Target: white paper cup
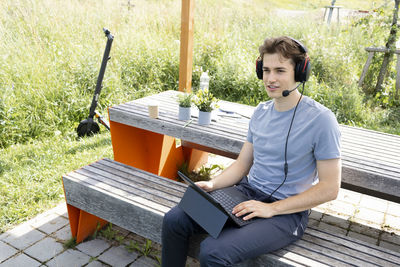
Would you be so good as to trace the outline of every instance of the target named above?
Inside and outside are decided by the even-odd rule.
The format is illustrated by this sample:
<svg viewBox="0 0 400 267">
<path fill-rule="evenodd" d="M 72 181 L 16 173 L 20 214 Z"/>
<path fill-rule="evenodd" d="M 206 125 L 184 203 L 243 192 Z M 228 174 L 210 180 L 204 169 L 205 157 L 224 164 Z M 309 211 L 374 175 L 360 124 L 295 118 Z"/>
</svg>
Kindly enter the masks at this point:
<svg viewBox="0 0 400 267">
<path fill-rule="evenodd" d="M 159 114 L 159 103 L 155 101 L 153 101 L 148 103 L 148 108 L 149 116 L 150 118 L 154 118 L 154 119 L 158 118 Z"/>
</svg>

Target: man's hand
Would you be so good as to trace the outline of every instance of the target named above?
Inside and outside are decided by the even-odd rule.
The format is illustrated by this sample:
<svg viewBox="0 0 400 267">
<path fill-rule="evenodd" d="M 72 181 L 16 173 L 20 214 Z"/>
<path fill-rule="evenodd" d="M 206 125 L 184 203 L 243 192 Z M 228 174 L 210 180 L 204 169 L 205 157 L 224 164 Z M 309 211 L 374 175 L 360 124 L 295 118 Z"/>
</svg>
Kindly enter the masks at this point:
<svg viewBox="0 0 400 267">
<path fill-rule="evenodd" d="M 250 200 L 241 203 L 234 207 L 232 212 L 235 216 L 240 217 L 244 215 L 243 220 L 248 220 L 254 218 L 254 217 L 267 218 L 273 217 L 275 215 L 274 212 L 273 205 L 269 203 L 266 203 L 254 200 Z"/>
<path fill-rule="evenodd" d="M 209 192 L 214 190 L 214 183 L 211 181 L 198 181 L 200 182 L 196 182 L 195 184 L 204 190 L 204 191 Z"/>
</svg>

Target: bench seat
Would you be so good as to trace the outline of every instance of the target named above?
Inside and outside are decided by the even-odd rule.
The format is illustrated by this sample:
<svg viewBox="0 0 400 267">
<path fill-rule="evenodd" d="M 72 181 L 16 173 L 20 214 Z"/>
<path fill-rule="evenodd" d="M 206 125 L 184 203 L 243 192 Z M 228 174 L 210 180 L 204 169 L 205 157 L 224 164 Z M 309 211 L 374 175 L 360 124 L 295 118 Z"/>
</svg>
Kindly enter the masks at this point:
<svg viewBox="0 0 400 267">
<path fill-rule="evenodd" d="M 186 189 L 187 185 L 149 173 L 109 159 L 103 159 L 94 163 L 67 174 L 63 176 L 64 190 L 67 204 L 96 216 L 155 242 L 161 243 L 161 229 L 163 216 L 169 209 L 178 204 Z M 389 250 L 338 234 L 309 227 L 302 239 L 287 247 L 237 265 L 242 267 L 247 266 L 322 266 L 326 265 L 335 266 L 355 265 L 360 266 L 397 266 L 400 261 L 400 254 Z M 190 256 L 197 258 L 199 243 L 205 237 L 197 236 L 191 241 Z"/>
</svg>

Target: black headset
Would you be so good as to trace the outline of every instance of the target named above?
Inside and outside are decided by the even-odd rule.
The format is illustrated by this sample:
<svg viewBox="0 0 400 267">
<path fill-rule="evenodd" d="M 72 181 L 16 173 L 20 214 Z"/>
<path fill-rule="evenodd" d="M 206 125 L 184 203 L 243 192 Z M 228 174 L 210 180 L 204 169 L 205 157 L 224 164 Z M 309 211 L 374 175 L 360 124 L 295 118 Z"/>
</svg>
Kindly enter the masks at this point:
<svg viewBox="0 0 400 267">
<path fill-rule="evenodd" d="M 302 43 L 295 39 L 290 37 L 288 37 L 298 45 L 299 49 L 302 53 L 306 54 L 305 58 L 300 62 L 296 63 L 295 70 L 295 81 L 298 82 L 303 83 L 307 81 L 309 77 L 311 69 L 311 64 L 310 59 L 307 54 L 307 49 Z M 258 59 L 256 61 L 256 72 L 258 79 L 263 79 L 263 59 L 261 55 L 260 55 Z"/>
</svg>

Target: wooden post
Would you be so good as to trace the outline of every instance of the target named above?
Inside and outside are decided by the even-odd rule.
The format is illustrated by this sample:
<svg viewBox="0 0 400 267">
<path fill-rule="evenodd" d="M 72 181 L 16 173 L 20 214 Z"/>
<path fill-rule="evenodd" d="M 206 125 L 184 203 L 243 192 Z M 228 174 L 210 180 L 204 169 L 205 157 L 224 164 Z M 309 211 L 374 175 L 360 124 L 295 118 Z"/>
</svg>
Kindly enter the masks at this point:
<svg viewBox="0 0 400 267">
<path fill-rule="evenodd" d="M 361 87 L 362 85 L 368 70 L 370 65 L 371 65 L 372 59 L 374 55 L 374 52 L 372 51 L 370 51 L 368 57 L 368 58 L 365 65 L 364 66 L 359 82 L 358 86 Z"/>
<path fill-rule="evenodd" d="M 396 76 L 395 93 L 395 98 L 396 100 L 400 100 L 400 57 L 398 53 L 397 55 L 396 72 Z"/>
<path fill-rule="evenodd" d="M 194 28 L 193 30 L 194 22 L 194 0 L 182 0 L 181 23 L 180 51 L 180 56 L 179 79 L 179 91 L 183 91 L 190 92 L 191 90 L 192 72 L 193 50 L 193 36 Z"/>
</svg>

